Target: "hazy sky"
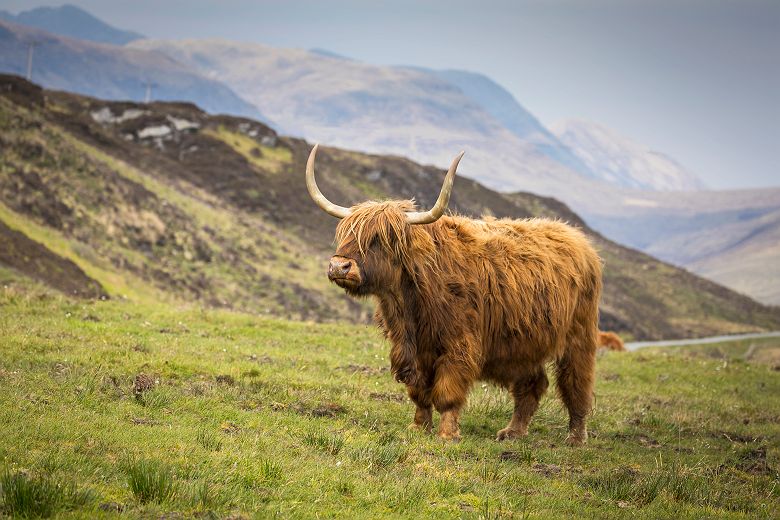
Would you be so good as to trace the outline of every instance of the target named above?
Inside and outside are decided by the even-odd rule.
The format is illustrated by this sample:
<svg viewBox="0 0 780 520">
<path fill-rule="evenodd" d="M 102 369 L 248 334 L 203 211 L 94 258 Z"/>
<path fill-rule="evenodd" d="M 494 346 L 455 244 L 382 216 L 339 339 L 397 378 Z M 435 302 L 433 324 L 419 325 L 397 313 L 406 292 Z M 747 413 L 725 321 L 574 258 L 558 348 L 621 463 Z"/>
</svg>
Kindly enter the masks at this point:
<svg viewBox="0 0 780 520">
<path fill-rule="evenodd" d="M 780 186 L 780 0 L 535 0 L 523 1 L 401 0 L 389 1 L 351 0 L 257 1 L 235 0 L 69 0 L 111 24 L 157 38 L 228 38 L 288 47 L 321 48 L 370 63 L 465 69 L 484 73 L 500 83 L 545 124 L 566 118 L 593 119 L 676 159 L 703 178 L 713 188 Z M 0 0 L 0 8 L 15 12 L 40 5 L 59 5 L 53 1 Z"/>
</svg>

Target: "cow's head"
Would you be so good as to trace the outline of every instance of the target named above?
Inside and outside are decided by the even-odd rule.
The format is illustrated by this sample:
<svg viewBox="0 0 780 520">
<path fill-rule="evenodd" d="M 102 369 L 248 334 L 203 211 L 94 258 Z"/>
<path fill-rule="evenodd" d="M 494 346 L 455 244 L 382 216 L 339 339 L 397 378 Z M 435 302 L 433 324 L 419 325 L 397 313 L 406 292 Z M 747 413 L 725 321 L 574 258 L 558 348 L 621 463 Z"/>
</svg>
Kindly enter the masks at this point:
<svg viewBox="0 0 780 520">
<path fill-rule="evenodd" d="M 431 210 L 422 212 L 416 211 L 413 201 L 364 202 L 349 208 L 336 205 L 326 199 L 317 186 L 314 171 L 314 165 L 318 144 L 310 152 L 306 170 L 306 180 L 308 191 L 316 203 L 327 213 L 341 219 L 336 231 L 337 249 L 329 264 L 328 276 L 331 281 L 343 288 L 351 295 L 358 296 L 383 293 L 389 289 L 399 287 L 404 271 L 414 278 L 411 258 L 413 235 L 411 226 L 433 223 L 442 216 L 448 204 L 458 164 L 463 155 L 463 151 L 454 159 L 444 181 L 439 197 Z"/>
</svg>

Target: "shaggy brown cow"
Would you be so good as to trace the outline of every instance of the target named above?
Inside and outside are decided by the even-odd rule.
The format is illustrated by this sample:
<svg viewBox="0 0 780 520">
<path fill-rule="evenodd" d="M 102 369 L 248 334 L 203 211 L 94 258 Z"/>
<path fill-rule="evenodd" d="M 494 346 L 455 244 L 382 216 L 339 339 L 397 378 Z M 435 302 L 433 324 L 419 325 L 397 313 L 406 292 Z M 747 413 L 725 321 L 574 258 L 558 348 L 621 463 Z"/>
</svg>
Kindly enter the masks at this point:
<svg viewBox="0 0 780 520">
<path fill-rule="evenodd" d="M 498 441 L 526 435 L 529 422 L 548 386 L 545 363 L 555 361 L 559 394 L 569 412 L 569 444 L 580 444 L 588 438 L 584 419 L 591 409 L 595 361 L 598 309 L 601 286 L 601 261 L 583 233 L 561 222 L 539 219 L 517 220 L 474 219 L 442 215 L 447 205 L 460 155 L 453 161 L 433 210 L 418 213 L 412 201 L 363 202 L 349 209 L 331 203 L 319 191 L 314 176 L 315 146 L 309 157 L 306 174 L 308 192 L 323 210 L 342 219 L 336 230 L 337 251 L 330 261 L 328 277 L 352 296 L 373 295 L 377 301 L 377 320 L 391 343 L 391 369 L 396 378 L 407 385 L 409 395 L 417 407 L 412 426 L 429 431 L 432 427 L 432 405 L 441 414 L 439 437 L 459 440 L 459 413 L 475 380 L 489 380 L 508 388 L 515 399 L 514 413 L 507 427 L 497 433 Z"/>
<path fill-rule="evenodd" d="M 622 340 L 616 333 L 608 331 L 606 332 L 599 331 L 598 336 L 598 344 L 599 348 L 604 348 L 615 351 L 626 351 L 624 344 Z"/>
</svg>

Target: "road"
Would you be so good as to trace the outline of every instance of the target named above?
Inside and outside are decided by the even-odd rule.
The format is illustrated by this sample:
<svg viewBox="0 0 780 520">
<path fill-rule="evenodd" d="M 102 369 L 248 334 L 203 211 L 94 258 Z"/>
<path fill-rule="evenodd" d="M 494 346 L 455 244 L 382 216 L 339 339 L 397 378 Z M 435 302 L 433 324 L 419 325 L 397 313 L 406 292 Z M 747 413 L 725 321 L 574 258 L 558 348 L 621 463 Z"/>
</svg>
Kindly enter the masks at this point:
<svg viewBox="0 0 780 520">
<path fill-rule="evenodd" d="M 776 337 L 780 337 L 780 331 L 773 332 L 740 334 L 736 335 L 726 335 L 692 339 L 669 340 L 657 341 L 629 342 L 625 344 L 626 349 L 630 351 L 648 347 L 683 346 L 716 343 L 727 341 L 747 339 L 755 339 Z"/>
</svg>

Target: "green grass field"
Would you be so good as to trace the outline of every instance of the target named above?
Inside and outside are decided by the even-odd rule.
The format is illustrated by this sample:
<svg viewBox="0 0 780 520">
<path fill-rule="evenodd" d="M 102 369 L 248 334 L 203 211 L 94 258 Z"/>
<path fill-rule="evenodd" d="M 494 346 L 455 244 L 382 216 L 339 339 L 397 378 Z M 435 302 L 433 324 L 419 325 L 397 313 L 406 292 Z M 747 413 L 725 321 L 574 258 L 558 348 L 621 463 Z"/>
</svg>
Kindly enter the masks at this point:
<svg viewBox="0 0 780 520">
<path fill-rule="evenodd" d="M 564 445 L 567 417 L 553 391 L 547 394 L 525 440 L 496 443 L 493 435 L 509 420 L 512 404 L 506 393 L 487 384 L 474 387 L 462 424 L 463 442 L 454 445 L 406 428 L 414 412 L 401 385 L 394 382 L 387 369 L 387 345 L 373 327 L 290 322 L 234 313 L 144 305 L 118 301 L 79 303 L 13 279 L 6 270 L 0 276 L 0 424 L 0 514 L 73 518 L 113 517 L 298 518 L 350 517 L 455 518 L 777 518 L 780 510 L 780 373 L 767 364 L 734 357 L 694 355 L 684 349 L 644 350 L 633 353 L 606 353 L 599 358 L 595 409 L 589 421 L 591 439 L 583 449 Z"/>
</svg>

